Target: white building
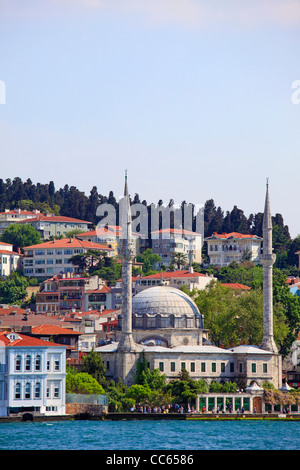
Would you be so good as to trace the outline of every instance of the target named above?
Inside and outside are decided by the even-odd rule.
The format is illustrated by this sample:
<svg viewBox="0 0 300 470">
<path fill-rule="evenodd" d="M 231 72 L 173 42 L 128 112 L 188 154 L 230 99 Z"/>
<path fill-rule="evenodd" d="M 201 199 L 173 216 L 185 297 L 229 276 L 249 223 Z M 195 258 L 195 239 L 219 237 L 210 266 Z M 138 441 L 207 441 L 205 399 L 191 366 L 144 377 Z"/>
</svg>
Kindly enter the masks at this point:
<svg viewBox="0 0 300 470">
<path fill-rule="evenodd" d="M 152 253 L 161 256 L 161 261 L 163 265 L 168 266 L 172 263 L 172 254 L 178 254 L 176 253 L 184 254 L 186 258 L 186 264 L 199 263 L 203 262 L 201 253 L 202 247 L 202 234 L 182 229 L 172 229 L 167 228 L 153 232 L 151 233 L 152 241 Z"/>
<path fill-rule="evenodd" d="M 65 402 L 66 350 L 65 346 L 12 332 L 0 332 L 0 416 L 8 416 L 17 413 L 22 413 L 26 412 L 47 415 L 65 415 Z"/>
<path fill-rule="evenodd" d="M 22 220 L 22 221 L 35 218 L 36 217 L 41 213 L 37 210 L 29 211 L 18 209 L 9 210 L 11 209 L 5 209 L 5 211 L 0 213 L 0 233 L 3 233 L 6 228 L 12 224 L 13 224 Z"/>
<path fill-rule="evenodd" d="M 19 267 L 20 259 L 21 258 L 20 254 L 13 251 L 13 245 L 7 243 L 1 242 L 0 243 L 0 276 L 4 276 L 4 277 L 8 276 Z"/>
<path fill-rule="evenodd" d="M 82 254 L 90 250 L 96 250 L 104 252 L 110 257 L 112 250 L 106 246 L 91 242 L 78 240 L 78 239 L 74 237 L 72 238 L 58 239 L 40 244 L 24 247 L 23 270 L 23 275 L 28 277 L 49 278 L 57 274 L 70 273 L 76 273 L 77 271 L 76 267 L 70 262 L 70 258 L 74 255 Z"/>
<path fill-rule="evenodd" d="M 50 237 L 65 236 L 68 232 L 77 230 L 84 231 L 88 230 L 88 226 L 91 222 L 69 217 L 62 216 L 58 216 L 51 214 L 39 214 L 35 217 L 24 220 L 21 220 L 17 223 L 25 224 L 29 224 L 38 232 L 39 232 L 42 240 L 46 240 L 50 238 Z"/>
<path fill-rule="evenodd" d="M 236 233 L 236 232 L 219 234 L 215 232 L 209 237 L 205 238 L 207 245 L 207 252 L 211 265 L 224 266 L 228 266 L 230 263 L 235 262 L 240 263 L 244 255 L 244 257 L 255 263 L 259 263 L 263 239 L 256 235 Z"/>
</svg>

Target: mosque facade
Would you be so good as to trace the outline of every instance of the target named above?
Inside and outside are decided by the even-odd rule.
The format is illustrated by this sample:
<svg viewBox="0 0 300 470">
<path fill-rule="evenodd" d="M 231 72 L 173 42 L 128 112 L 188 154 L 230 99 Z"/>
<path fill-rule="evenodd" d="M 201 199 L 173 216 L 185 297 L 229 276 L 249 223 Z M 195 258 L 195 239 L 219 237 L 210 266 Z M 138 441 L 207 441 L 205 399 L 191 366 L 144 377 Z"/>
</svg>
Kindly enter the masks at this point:
<svg viewBox="0 0 300 470">
<path fill-rule="evenodd" d="M 132 262 L 134 255 L 132 244 L 130 204 L 126 176 L 125 181 L 124 200 L 123 229 L 126 234 L 121 251 L 122 261 L 122 278 L 123 288 L 122 313 L 119 317 L 118 327 L 115 331 L 114 341 L 96 349 L 103 359 L 107 372 L 107 377 L 117 381 L 121 379 L 123 383 L 129 386 L 135 383 L 137 364 L 144 357 L 150 370 L 157 369 L 166 375 L 167 381 L 178 379 L 180 371 L 187 370 L 192 379 L 205 379 L 208 384 L 213 380 L 224 382 L 228 381 L 235 382 L 243 389 L 255 384 L 260 387 L 266 380 L 278 388 L 282 386 L 282 372 L 281 357 L 274 342 L 273 325 L 272 269 L 275 258 L 272 248 L 272 228 L 268 184 L 266 193 L 263 228 L 263 253 L 262 257 L 264 305 L 263 310 L 263 340 L 261 346 L 251 345 L 241 345 L 227 349 L 214 346 L 209 339 L 209 331 L 205 329 L 203 316 L 192 299 L 179 289 L 163 285 L 147 288 L 132 297 Z"/>
</svg>

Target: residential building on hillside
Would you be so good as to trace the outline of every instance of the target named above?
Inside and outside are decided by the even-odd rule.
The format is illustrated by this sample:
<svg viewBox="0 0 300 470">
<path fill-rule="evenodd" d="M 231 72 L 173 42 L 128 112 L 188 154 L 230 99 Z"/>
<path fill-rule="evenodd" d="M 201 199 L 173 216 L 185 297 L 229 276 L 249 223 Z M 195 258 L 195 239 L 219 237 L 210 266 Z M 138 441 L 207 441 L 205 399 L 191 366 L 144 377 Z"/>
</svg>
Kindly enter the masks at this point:
<svg viewBox="0 0 300 470">
<path fill-rule="evenodd" d="M 28 219 L 32 219 L 37 217 L 40 213 L 41 212 L 37 210 L 29 211 L 18 209 L 9 210 L 11 209 L 5 209 L 5 211 L 0 213 L 0 234 L 3 233 L 6 228 L 12 224 L 13 224 L 22 220 L 23 221 L 28 221 Z"/>
<path fill-rule="evenodd" d="M 199 233 L 181 229 L 163 229 L 151 233 L 152 241 L 152 253 L 161 256 L 161 263 L 167 267 L 173 263 L 172 255 L 179 253 L 185 255 L 186 260 L 185 264 L 200 263 L 202 262 L 202 252 L 201 254 L 203 240 L 201 234 Z"/>
<path fill-rule="evenodd" d="M 85 311 L 91 310 L 95 310 L 100 311 L 106 309 L 112 309 L 112 295 L 111 288 L 105 285 L 101 285 L 96 289 L 86 289 L 84 295 L 85 296 L 84 303 Z"/>
<path fill-rule="evenodd" d="M 42 279 L 50 278 L 57 274 L 70 273 L 74 274 L 78 272 L 78 268 L 71 263 L 70 259 L 73 255 L 85 253 L 89 250 L 96 250 L 104 252 L 110 257 L 112 250 L 106 246 L 87 241 L 83 241 L 73 237 L 71 238 L 59 239 L 30 246 L 24 247 L 23 268 L 23 275 L 29 277 L 36 277 Z"/>
<path fill-rule="evenodd" d="M 263 238 L 256 236 L 258 235 L 244 234 L 236 232 L 219 234 L 215 232 L 209 237 L 205 238 L 207 245 L 207 253 L 209 257 L 209 262 L 211 265 L 222 266 L 228 266 L 230 263 L 235 262 L 239 263 L 244 259 L 248 259 L 256 264 L 260 262 Z"/>
<path fill-rule="evenodd" d="M 85 311 L 91 308 L 95 309 L 99 307 L 99 310 L 106 307 L 107 302 L 109 306 L 109 299 L 106 299 L 106 295 L 109 293 L 110 289 L 104 285 L 103 280 L 97 276 L 85 277 L 79 274 L 75 275 L 71 275 L 71 273 L 61 275 L 57 275 L 50 279 L 45 281 L 41 284 L 40 291 L 36 295 L 36 313 L 45 313 L 55 315 L 61 313 L 65 314 L 70 311 Z"/>
<path fill-rule="evenodd" d="M 30 412 L 45 415 L 65 415 L 66 347 L 62 345 L 13 332 L 0 332 L 0 416 L 11 416 L 20 413 Z"/>
<path fill-rule="evenodd" d="M 4 276 L 4 277 L 8 276 L 14 271 L 18 268 L 21 267 L 21 254 L 13 251 L 13 245 L 8 243 L 0 242 L 0 276 Z"/>
<path fill-rule="evenodd" d="M 217 280 L 212 276 L 196 272 L 195 273 L 192 267 L 187 270 L 166 271 L 159 273 L 157 273 L 146 276 L 142 276 L 135 279 L 135 293 L 137 293 L 144 289 L 155 286 L 164 285 L 174 287 L 180 289 L 184 284 L 189 290 L 196 289 L 200 290 L 205 288 L 212 280 Z"/>
<path fill-rule="evenodd" d="M 91 222 L 69 217 L 62 216 L 58 216 L 51 214 L 40 214 L 33 218 L 29 218 L 25 220 L 21 220 L 17 223 L 24 224 L 30 224 L 36 231 L 40 233 L 41 240 L 46 240 L 52 237 L 65 236 L 69 232 L 74 230 L 87 231 L 89 226 Z"/>
<path fill-rule="evenodd" d="M 100 243 L 109 247 L 113 250 L 113 256 L 119 256 L 120 252 L 121 243 L 122 237 L 122 227 L 120 226 L 109 225 L 106 227 L 98 227 L 94 230 L 92 230 L 82 233 L 76 235 L 77 238 L 97 243 Z M 139 244 L 140 234 L 133 232 L 133 239 L 134 243 L 133 245 L 135 254 L 139 254 Z"/>
</svg>

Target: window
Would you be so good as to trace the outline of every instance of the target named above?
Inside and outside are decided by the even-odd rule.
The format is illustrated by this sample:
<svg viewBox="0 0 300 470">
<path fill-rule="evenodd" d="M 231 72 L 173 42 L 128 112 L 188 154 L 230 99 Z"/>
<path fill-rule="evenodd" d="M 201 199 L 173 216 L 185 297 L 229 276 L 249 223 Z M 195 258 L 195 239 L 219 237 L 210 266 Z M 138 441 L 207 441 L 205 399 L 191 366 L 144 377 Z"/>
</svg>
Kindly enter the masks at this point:
<svg viewBox="0 0 300 470">
<path fill-rule="evenodd" d="M 21 385 L 19 382 L 15 384 L 15 399 L 20 399 L 21 397 Z"/>
<path fill-rule="evenodd" d="M 31 385 L 28 381 L 25 386 L 25 399 L 30 399 L 31 397 Z"/>
<path fill-rule="evenodd" d="M 206 364 L 207 363 L 203 362 L 201 364 L 201 372 L 205 372 L 206 370 Z"/>
<path fill-rule="evenodd" d="M 59 371 L 60 369 L 60 363 L 59 359 L 56 359 L 54 363 L 54 369 L 55 371 Z"/>
<path fill-rule="evenodd" d="M 106 370 L 108 371 L 110 367 L 110 362 L 108 361 L 106 361 Z"/>
<path fill-rule="evenodd" d="M 268 372 L 267 367 L 267 363 L 263 363 L 263 373 L 267 373 Z"/>
<path fill-rule="evenodd" d="M 36 371 L 40 371 L 41 369 L 41 358 L 38 354 L 38 356 L 36 356 L 35 363 L 35 369 Z"/>
<path fill-rule="evenodd" d="M 29 355 L 26 356 L 25 365 L 25 369 L 26 371 L 30 371 L 31 369 L 31 356 Z"/>
<path fill-rule="evenodd" d="M 54 389 L 54 398 L 59 398 L 59 394 L 60 390 L 59 389 L 59 385 L 57 384 L 55 384 Z"/>
<path fill-rule="evenodd" d="M 62 259 L 56 259 L 56 264 L 62 264 Z"/>
<path fill-rule="evenodd" d="M 212 366 L 212 372 L 216 372 L 216 363 L 215 362 L 211 364 Z"/>
<path fill-rule="evenodd" d="M 234 371 L 234 364 L 232 361 L 230 364 L 230 372 L 233 373 Z"/>
<path fill-rule="evenodd" d="M 21 356 L 17 355 L 19 356 L 16 356 L 15 363 L 15 369 L 16 371 L 20 371 L 21 369 Z"/>
<path fill-rule="evenodd" d="M 175 362 L 171 362 L 170 366 L 171 368 L 171 372 L 175 372 Z"/>
<path fill-rule="evenodd" d="M 164 363 L 163 362 L 159 362 L 159 369 L 162 373 L 164 370 Z"/>
<path fill-rule="evenodd" d="M 39 382 L 35 384 L 35 398 L 40 398 L 41 394 L 41 385 Z"/>
<path fill-rule="evenodd" d="M 36 250 L 35 252 L 35 256 L 44 256 L 45 255 L 45 251 L 43 250 Z"/>
<path fill-rule="evenodd" d="M 252 373 L 256 373 L 256 363 L 252 363 Z"/>
<path fill-rule="evenodd" d="M 225 363 L 222 362 L 221 365 L 221 372 L 225 372 Z"/>
<path fill-rule="evenodd" d="M 241 363 L 239 363 L 239 373 L 242 373 L 243 371 L 243 364 Z"/>
<path fill-rule="evenodd" d="M 184 370 L 186 370 L 186 366 L 185 362 L 182 362 L 181 364 L 181 368 L 182 372 Z"/>
<path fill-rule="evenodd" d="M 195 362 L 191 362 L 190 366 L 191 368 L 191 372 L 195 372 Z"/>
<path fill-rule="evenodd" d="M 51 361 L 47 360 L 47 369 L 49 372 L 50 368 L 50 362 Z"/>
</svg>

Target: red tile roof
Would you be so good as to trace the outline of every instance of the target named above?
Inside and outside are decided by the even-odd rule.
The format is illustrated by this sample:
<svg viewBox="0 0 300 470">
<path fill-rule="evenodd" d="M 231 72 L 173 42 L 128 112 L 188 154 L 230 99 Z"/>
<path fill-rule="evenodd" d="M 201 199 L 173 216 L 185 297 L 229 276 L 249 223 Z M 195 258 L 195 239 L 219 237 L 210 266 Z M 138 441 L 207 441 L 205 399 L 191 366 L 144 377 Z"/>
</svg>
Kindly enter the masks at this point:
<svg viewBox="0 0 300 470">
<path fill-rule="evenodd" d="M 195 232 L 187 230 L 182 229 L 178 229 L 166 228 L 167 229 L 163 229 L 156 231 L 151 232 L 152 234 L 169 233 L 177 234 L 182 235 L 187 235 L 202 236 L 202 234 Z"/>
<path fill-rule="evenodd" d="M 202 273 L 194 272 L 192 273 L 187 270 L 178 270 L 176 271 L 165 271 L 141 277 L 141 279 L 158 279 L 162 277 L 164 278 L 162 279 L 179 278 L 183 278 L 202 277 L 206 277 L 206 275 Z"/>
<path fill-rule="evenodd" d="M 80 333 L 68 328 L 65 328 L 54 325 L 47 325 L 43 324 L 32 328 L 32 333 L 38 335 L 79 335 L 82 333 Z"/>
<path fill-rule="evenodd" d="M 91 242 L 87 241 L 83 241 L 73 237 L 71 238 L 55 239 L 55 240 L 25 247 L 23 248 L 26 250 L 30 249 L 65 248 L 82 248 L 99 250 L 104 251 L 111 251 L 112 249 L 98 243 Z"/>
<path fill-rule="evenodd" d="M 98 289 L 88 290 L 85 291 L 86 294 L 92 294 L 107 293 L 111 292 L 111 288 L 107 286 L 103 286 Z"/>
<path fill-rule="evenodd" d="M 16 333 L 17 339 L 10 341 L 7 335 L 13 333 L 9 331 L 3 331 L 5 332 L 0 332 L 0 344 L 1 344 L 8 347 L 22 347 L 26 346 L 33 347 L 39 346 L 44 347 L 48 347 L 57 346 L 62 347 L 63 345 L 43 340 L 33 337 L 21 334 L 22 333 Z"/>
<path fill-rule="evenodd" d="M 222 285 L 233 289 L 250 290 L 251 290 L 251 287 L 237 283 L 221 283 Z"/>
<path fill-rule="evenodd" d="M 91 224 L 92 222 L 64 216 L 48 215 L 40 214 L 33 218 L 28 219 L 24 219 L 20 221 L 17 222 L 20 223 L 24 222 L 29 223 L 41 221 L 63 223 L 76 223 L 87 224 Z"/>
<path fill-rule="evenodd" d="M 262 238 L 256 235 L 248 234 L 242 234 L 237 232 L 225 233 L 219 234 L 216 232 L 212 232 L 214 233 L 210 236 L 205 238 L 205 240 L 216 239 L 214 238 L 223 239 L 227 239 L 231 238 L 236 239 L 255 239 L 262 240 Z"/>
</svg>

